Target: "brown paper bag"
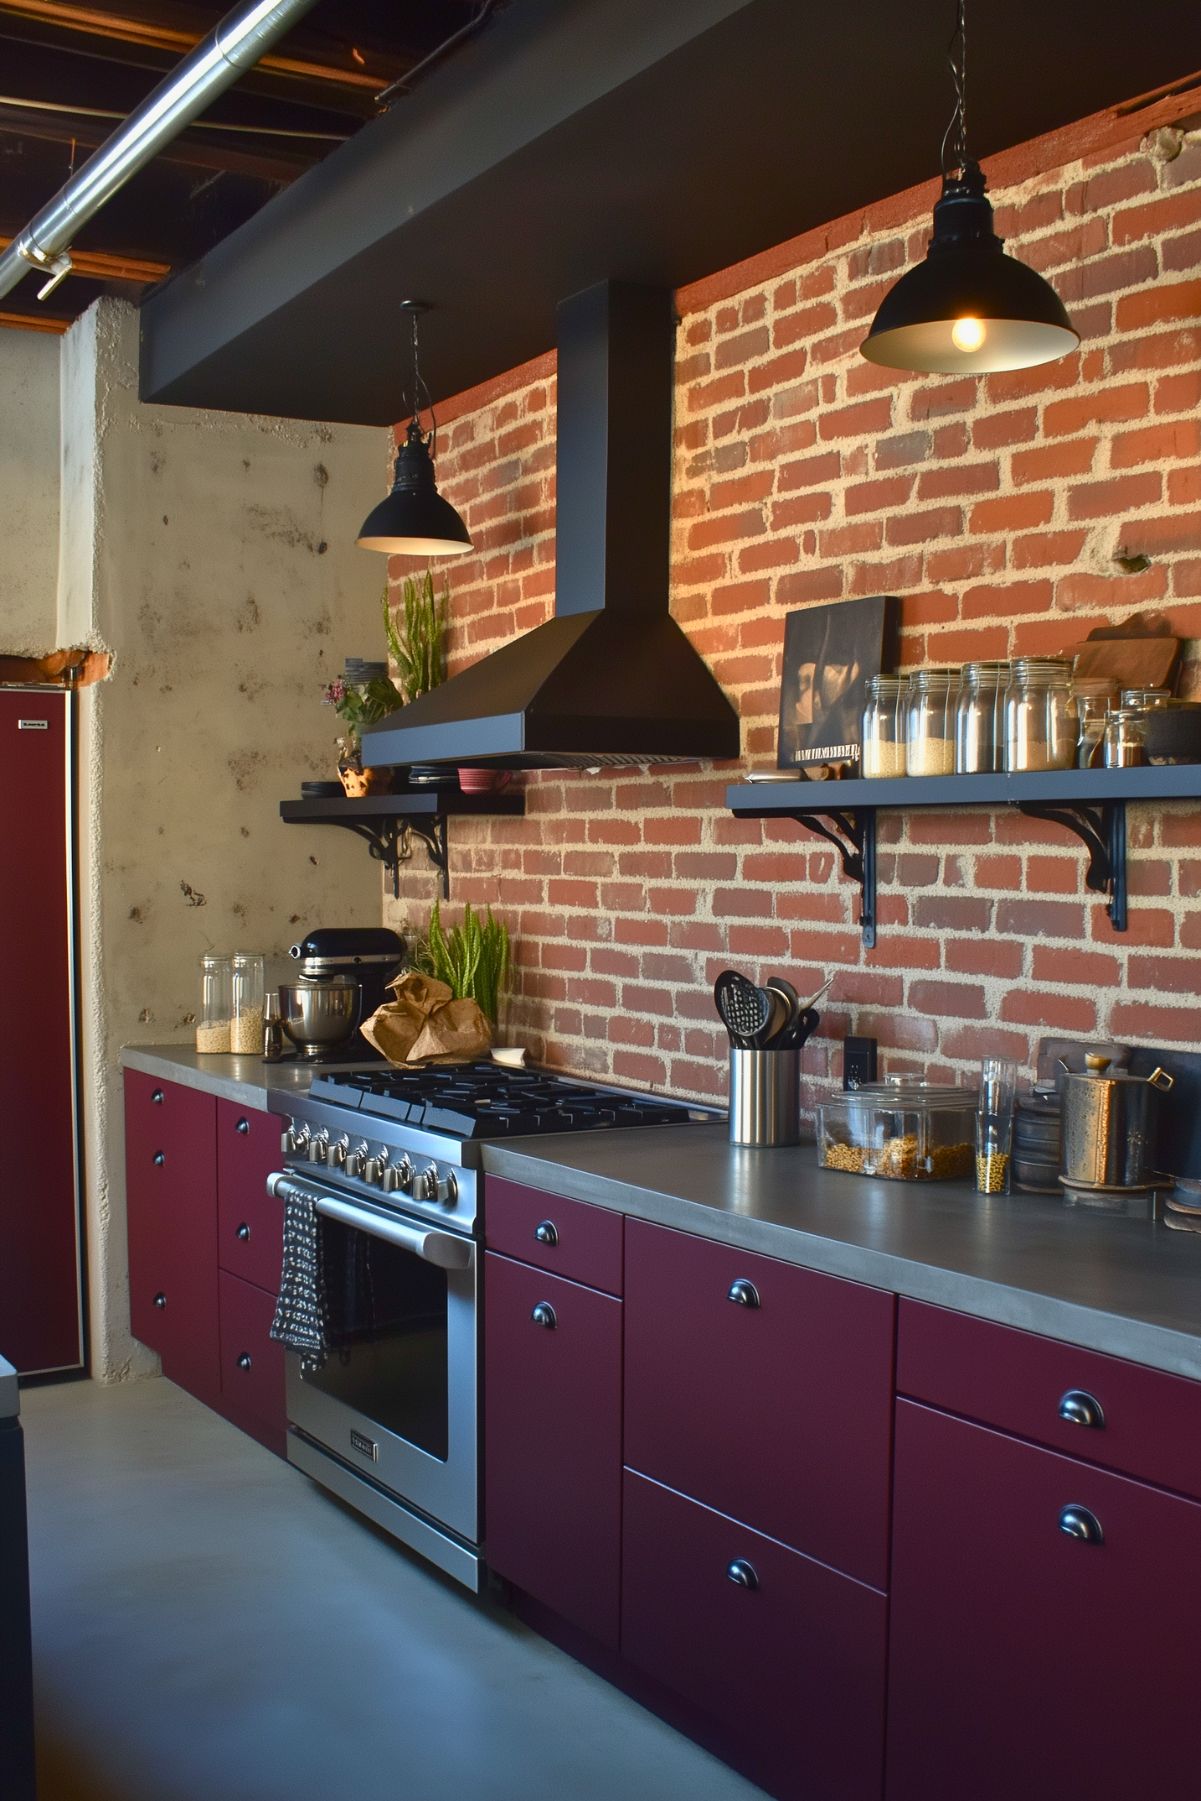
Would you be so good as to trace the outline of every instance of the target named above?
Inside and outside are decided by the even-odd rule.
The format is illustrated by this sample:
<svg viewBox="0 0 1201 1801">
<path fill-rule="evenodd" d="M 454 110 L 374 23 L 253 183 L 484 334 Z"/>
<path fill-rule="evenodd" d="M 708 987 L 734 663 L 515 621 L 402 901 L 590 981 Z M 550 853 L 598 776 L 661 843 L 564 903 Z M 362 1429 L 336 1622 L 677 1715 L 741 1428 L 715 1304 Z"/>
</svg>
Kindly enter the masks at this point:
<svg viewBox="0 0 1201 1801">
<path fill-rule="evenodd" d="M 397 978 L 389 986 L 394 999 L 380 1007 L 360 1028 L 364 1036 L 393 1066 L 467 1062 L 487 1053 L 492 1041 L 489 1022 L 474 999 L 453 999 L 449 985 L 412 971 Z"/>
</svg>

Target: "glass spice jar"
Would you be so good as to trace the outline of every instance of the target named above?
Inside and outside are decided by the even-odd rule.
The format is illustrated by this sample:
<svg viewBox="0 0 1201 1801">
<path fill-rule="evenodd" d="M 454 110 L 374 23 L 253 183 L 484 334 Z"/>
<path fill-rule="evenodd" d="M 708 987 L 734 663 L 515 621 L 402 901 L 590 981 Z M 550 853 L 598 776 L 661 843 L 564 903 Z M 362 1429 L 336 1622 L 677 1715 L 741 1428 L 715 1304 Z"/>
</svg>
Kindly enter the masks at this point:
<svg viewBox="0 0 1201 1801">
<path fill-rule="evenodd" d="M 863 715 L 862 734 L 862 774 L 864 778 L 882 778 L 903 776 L 906 772 L 906 721 L 905 698 L 908 684 L 906 678 L 887 675 L 875 675 L 868 680 L 868 698 Z"/>
<path fill-rule="evenodd" d="M 205 953 L 200 957 L 200 1003 L 195 1038 L 197 1052 L 205 1054 L 229 1053 L 231 1044 L 232 988 L 231 958 L 223 954 Z"/>
<path fill-rule="evenodd" d="M 936 776 L 953 774 L 955 766 L 955 723 L 960 677 L 958 669 L 927 669 L 916 671 L 910 676 L 906 702 L 906 773 L 910 776 Z"/>
<path fill-rule="evenodd" d="M 1024 659 L 1015 660 L 1005 702 L 1005 769 L 1010 773 L 1071 768 L 1075 765 L 1077 754 L 1077 716 L 1070 659 Z"/>
<path fill-rule="evenodd" d="M 232 958 L 232 1011 L 229 1047 L 234 1054 L 262 1056 L 264 1042 L 263 1023 L 265 976 L 264 956 L 257 953 L 235 952 Z"/>
<path fill-rule="evenodd" d="M 965 664 L 956 714 L 955 749 L 955 773 L 993 773 L 1003 771 L 1005 763 L 1004 714 L 1005 695 L 1010 677 L 1010 664 L 1006 661 L 979 661 Z"/>
<path fill-rule="evenodd" d="M 1120 708 L 1109 716 L 1104 733 L 1104 764 L 1105 768 L 1138 767 L 1145 763 L 1146 720 L 1142 710 Z"/>
</svg>

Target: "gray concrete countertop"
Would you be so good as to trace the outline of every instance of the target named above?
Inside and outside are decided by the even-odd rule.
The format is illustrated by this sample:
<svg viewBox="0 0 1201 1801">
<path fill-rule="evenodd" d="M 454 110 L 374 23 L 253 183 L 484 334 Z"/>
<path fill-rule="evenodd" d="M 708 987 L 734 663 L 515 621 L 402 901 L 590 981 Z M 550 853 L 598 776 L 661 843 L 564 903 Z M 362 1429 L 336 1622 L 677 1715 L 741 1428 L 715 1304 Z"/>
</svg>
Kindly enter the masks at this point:
<svg viewBox="0 0 1201 1801">
<path fill-rule="evenodd" d="M 259 1057 L 199 1053 L 190 1045 L 149 1046 L 131 1045 L 121 1049 L 119 1066 L 226 1098 L 249 1109 L 267 1111 L 269 1092 L 280 1090 L 306 1094 L 313 1076 L 314 1065 L 292 1061 L 265 1065 Z"/>
<path fill-rule="evenodd" d="M 555 1193 L 1178 1374 L 1201 1379 L 1201 1235 L 1178 1233 L 1152 1222 L 1098 1215 L 1038 1196 L 982 1197 L 964 1182 L 912 1184 L 849 1175 L 819 1167 L 814 1145 L 767 1151 L 730 1147 L 724 1123 L 673 1129 L 624 1130 L 484 1145 L 484 1170 Z"/>
</svg>

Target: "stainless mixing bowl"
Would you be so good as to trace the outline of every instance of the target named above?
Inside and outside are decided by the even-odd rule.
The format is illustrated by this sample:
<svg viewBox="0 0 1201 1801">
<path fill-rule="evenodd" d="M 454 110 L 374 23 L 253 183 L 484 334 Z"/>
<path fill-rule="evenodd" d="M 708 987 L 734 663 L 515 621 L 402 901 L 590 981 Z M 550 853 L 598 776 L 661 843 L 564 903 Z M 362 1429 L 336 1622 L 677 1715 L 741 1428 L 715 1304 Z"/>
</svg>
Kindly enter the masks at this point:
<svg viewBox="0 0 1201 1801">
<path fill-rule="evenodd" d="M 282 984 L 278 989 L 283 1032 L 304 1057 L 316 1060 L 345 1044 L 353 1036 L 359 1016 L 361 985 L 347 978 L 336 978 L 328 981 Z"/>
</svg>

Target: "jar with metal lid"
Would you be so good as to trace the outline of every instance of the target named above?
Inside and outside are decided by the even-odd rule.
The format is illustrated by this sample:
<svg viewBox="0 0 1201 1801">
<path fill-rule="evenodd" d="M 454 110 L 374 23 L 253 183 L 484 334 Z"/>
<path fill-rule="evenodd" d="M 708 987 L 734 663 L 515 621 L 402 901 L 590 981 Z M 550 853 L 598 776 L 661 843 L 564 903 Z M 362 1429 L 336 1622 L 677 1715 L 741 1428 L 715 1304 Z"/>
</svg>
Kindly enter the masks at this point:
<svg viewBox="0 0 1201 1801">
<path fill-rule="evenodd" d="M 1005 695 L 1010 676 L 1010 664 L 1006 661 L 978 661 L 965 664 L 956 715 L 955 754 L 955 773 L 993 773 L 1003 771 L 1005 764 L 1004 715 Z"/>
<path fill-rule="evenodd" d="M 232 958 L 232 1006 L 230 1048 L 234 1054 L 262 1056 L 264 1041 L 263 1024 L 265 977 L 264 957 L 258 953 L 235 952 Z"/>
<path fill-rule="evenodd" d="M 1146 760 L 1146 714 L 1140 709 L 1121 708 L 1109 716 L 1104 732 L 1104 767 L 1109 768 L 1132 767 L 1142 766 Z"/>
<path fill-rule="evenodd" d="M 953 774 L 955 767 L 955 726 L 960 677 L 959 669 L 942 669 L 917 670 L 910 676 L 906 704 L 906 773 L 910 776 L 935 776 Z"/>
<path fill-rule="evenodd" d="M 862 775 L 866 778 L 902 777 L 906 772 L 906 718 L 905 699 L 908 684 L 906 678 L 887 675 L 875 675 L 868 680 L 868 698 L 863 715 L 862 736 Z"/>
<path fill-rule="evenodd" d="M 231 960 L 226 954 L 206 953 L 200 957 L 200 1004 L 196 1022 L 196 1050 L 201 1053 L 229 1053 L 231 1044 L 232 990 Z"/>
<path fill-rule="evenodd" d="M 1121 709 L 1134 709 L 1145 710 L 1170 706 L 1173 698 L 1171 690 L 1164 688 L 1134 688 L 1121 691 L 1120 704 Z"/>
<path fill-rule="evenodd" d="M 1005 702 L 1005 769 L 1011 773 L 1072 768 L 1076 763 L 1078 733 L 1071 660 L 1065 659 L 1025 659 L 1015 660 Z"/>
</svg>

